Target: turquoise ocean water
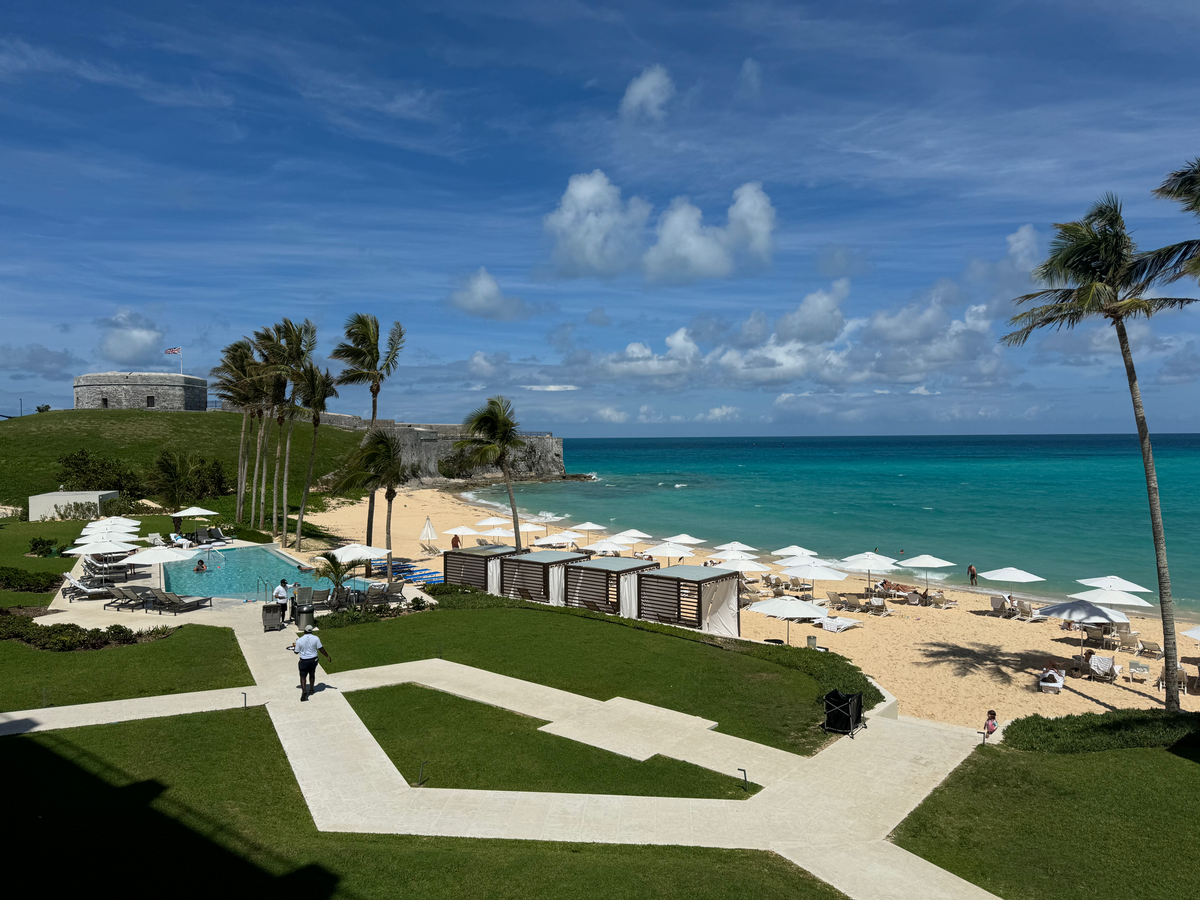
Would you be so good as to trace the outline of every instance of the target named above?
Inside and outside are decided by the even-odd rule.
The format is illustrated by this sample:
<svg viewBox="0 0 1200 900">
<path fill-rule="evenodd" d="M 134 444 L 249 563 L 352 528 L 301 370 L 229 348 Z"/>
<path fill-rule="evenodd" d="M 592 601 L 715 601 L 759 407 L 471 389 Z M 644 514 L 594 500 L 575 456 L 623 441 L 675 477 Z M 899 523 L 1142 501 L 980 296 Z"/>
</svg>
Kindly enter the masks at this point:
<svg viewBox="0 0 1200 900">
<path fill-rule="evenodd" d="M 596 481 L 517 485 L 517 504 L 527 512 L 552 511 L 578 523 L 590 519 L 619 531 L 634 527 L 660 538 L 683 531 L 708 540 L 707 547 L 737 539 L 766 552 L 796 542 L 829 560 L 872 549 L 892 558 L 930 553 L 959 565 L 931 573 L 947 583 L 964 583 L 969 562 L 982 571 L 1013 565 L 1046 578 L 1045 582 L 1018 586 L 1018 592 L 1057 598 L 1084 588 L 1075 579 L 1115 573 L 1155 591 L 1145 597 L 1156 604 L 1157 582 L 1143 469 L 1135 435 L 1090 436 L 612 439 L 566 439 L 563 447 L 568 472 L 594 472 Z M 1154 441 L 1174 595 L 1188 613 L 1200 613 L 1200 435 L 1157 435 Z M 502 488 L 476 492 L 474 498 L 507 504 Z M 911 573 L 901 573 L 896 580 L 915 580 Z"/>
</svg>

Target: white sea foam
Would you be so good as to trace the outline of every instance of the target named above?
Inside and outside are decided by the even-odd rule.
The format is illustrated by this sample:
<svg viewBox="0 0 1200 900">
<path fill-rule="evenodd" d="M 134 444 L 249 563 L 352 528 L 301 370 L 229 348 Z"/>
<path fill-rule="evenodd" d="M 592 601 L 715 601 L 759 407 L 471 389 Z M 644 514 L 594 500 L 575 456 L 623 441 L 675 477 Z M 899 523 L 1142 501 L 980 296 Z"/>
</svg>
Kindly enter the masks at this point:
<svg viewBox="0 0 1200 900">
<path fill-rule="evenodd" d="M 689 486 L 685 483 L 678 483 L 673 486 L 676 488 L 683 488 Z"/>
</svg>

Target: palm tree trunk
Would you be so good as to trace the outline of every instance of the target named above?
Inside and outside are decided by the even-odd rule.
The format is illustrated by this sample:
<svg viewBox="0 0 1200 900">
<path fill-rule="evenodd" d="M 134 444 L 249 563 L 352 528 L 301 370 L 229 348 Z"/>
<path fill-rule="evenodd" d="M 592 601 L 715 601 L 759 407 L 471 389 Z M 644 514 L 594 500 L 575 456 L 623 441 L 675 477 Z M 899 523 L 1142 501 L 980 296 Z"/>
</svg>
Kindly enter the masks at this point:
<svg viewBox="0 0 1200 900">
<path fill-rule="evenodd" d="M 249 524 L 251 528 L 255 527 L 257 504 L 259 471 L 262 452 L 263 425 L 264 417 L 263 411 L 259 410 L 256 415 L 258 422 L 258 429 L 255 439 L 255 462 L 250 491 L 250 507 Z"/>
<path fill-rule="evenodd" d="M 392 578 L 392 518 L 393 502 L 397 493 L 393 486 L 389 485 L 385 493 L 385 497 L 387 505 L 385 528 L 386 547 L 388 551 L 386 559 L 387 572 L 386 575 L 386 580 L 390 582 Z"/>
<path fill-rule="evenodd" d="M 1180 706 L 1177 673 L 1178 664 L 1177 643 L 1169 573 L 1158 485 L 1150 438 L 1138 382 L 1125 326 L 1121 318 L 1114 321 L 1126 370 L 1144 466 L 1158 576 L 1161 614 L 1164 636 L 1166 687 L 1166 708 L 1168 712 L 1179 712 Z"/>
<path fill-rule="evenodd" d="M 373 526 L 376 500 L 375 491 L 373 490 L 369 492 L 368 503 L 366 534 L 365 545 L 372 546 Z M 371 420 L 371 427 L 373 430 L 377 417 L 377 402 L 379 390 L 379 384 L 371 384 L 372 409 Z"/>
<path fill-rule="evenodd" d="M 247 425 L 250 414 L 249 410 L 243 410 L 243 417 L 239 442 L 239 447 L 235 509 L 235 522 L 240 525 L 243 519 L 244 505 L 245 482 L 247 455 Z"/>
<path fill-rule="evenodd" d="M 269 415 L 264 415 L 263 426 L 264 439 L 262 476 L 260 483 L 258 530 L 262 531 L 265 527 L 266 518 L 265 514 L 266 510 L 267 468 L 269 458 L 270 442 L 270 426 L 274 417 L 274 407 L 272 407 Z"/>
<path fill-rule="evenodd" d="M 522 552 L 521 535 L 519 528 L 519 520 L 515 498 L 512 486 L 512 481 L 507 459 L 503 456 L 499 461 L 502 472 L 504 476 L 510 502 L 516 550 L 518 554 Z"/>
<path fill-rule="evenodd" d="M 288 544 L 288 517 L 289 513 L 288 500 L 288 493 L 290 470 L 290 451 L 294 424 L 294 420 L 289 420 L 287 432 L 286 446 L 284 458 L 282 502 L 282 545 L 285 549 Z"/>
<path fill-rule="evenodd" d="M 277 421 L 277 433 L 276 454 L 274 476 L 272 491 L 272 537 L 277 536 L 279 532 L 278 527 L 278 503 L 280 492 L 280 480 L 282 457 L 284 416 L 280 415 Z"/>
<path fill-rule="evenodd" d="M 320 414 L 313 413 L 313 427 L 312 442 L 305 483 L 296 526 L 294 548 L 298 553 L 301 549 L 301 533 L 306 505 L 312 481 L 317 443 L 317 436 L 320 423 Z"/>
</svg>

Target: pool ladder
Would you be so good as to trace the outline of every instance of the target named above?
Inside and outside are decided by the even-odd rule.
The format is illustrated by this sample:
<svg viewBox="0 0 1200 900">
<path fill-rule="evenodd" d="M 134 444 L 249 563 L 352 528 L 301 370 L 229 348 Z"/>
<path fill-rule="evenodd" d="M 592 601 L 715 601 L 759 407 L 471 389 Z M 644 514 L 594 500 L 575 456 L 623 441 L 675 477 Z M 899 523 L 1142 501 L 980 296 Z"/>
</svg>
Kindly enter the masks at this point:
<svg viewBox="0 0 1200 900">
<path fill-rule="evenodd" d="M 264 591 L 263 598 L 264 603 L 269 601 L 271 596 L 271 587 L 269 582 L 261 576 L 256 576 L 256 593 L 260 585 Z"/>
</svg>

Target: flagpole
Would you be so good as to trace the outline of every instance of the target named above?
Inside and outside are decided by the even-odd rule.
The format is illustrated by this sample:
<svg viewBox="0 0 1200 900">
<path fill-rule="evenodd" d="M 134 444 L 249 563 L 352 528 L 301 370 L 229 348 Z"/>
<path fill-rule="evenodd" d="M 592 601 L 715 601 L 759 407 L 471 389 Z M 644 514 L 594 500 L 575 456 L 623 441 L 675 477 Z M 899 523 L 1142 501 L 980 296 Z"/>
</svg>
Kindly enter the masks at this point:
<svg viewBox="0 0 1200 900">
<path fill-rule="evenodd" d="M 181 345 L 180 350 L 180 374 L 183 375 L 183 349 Z"/>
</svg>

